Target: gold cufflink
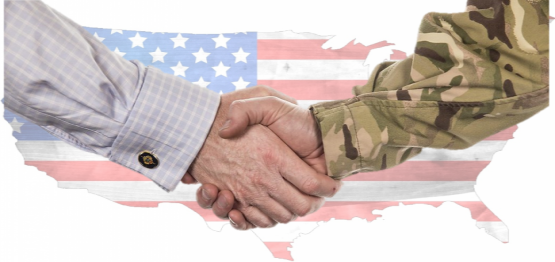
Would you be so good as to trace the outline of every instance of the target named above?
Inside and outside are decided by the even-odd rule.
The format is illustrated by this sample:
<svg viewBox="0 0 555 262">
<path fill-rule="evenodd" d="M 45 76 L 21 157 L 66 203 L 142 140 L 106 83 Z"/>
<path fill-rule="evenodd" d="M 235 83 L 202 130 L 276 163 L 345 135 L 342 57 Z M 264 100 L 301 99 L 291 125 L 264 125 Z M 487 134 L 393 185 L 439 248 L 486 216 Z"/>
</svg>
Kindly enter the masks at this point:
<svg viewBox="0 0 555 262">
<path fill-rule="evenodd" d="M 153 153 L 149 151 L 145 150 L 145 151 L 140 152 L 138 156 L 138 160 L 141 165 L 146 168 L 152 169 L 157 167 L 159 165 L 159 161 L 156 155 Z"/>
</svg>

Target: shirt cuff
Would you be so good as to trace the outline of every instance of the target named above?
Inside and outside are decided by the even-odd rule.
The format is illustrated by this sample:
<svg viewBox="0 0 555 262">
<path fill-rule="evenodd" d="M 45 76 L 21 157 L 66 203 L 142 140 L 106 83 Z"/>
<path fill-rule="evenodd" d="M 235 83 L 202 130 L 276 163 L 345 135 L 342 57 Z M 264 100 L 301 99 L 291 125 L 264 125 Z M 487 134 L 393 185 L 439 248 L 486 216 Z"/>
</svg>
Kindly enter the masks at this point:
<svg viewBox="0 0 555 262">
<path fill-rule="evenodd" d="M 109 159 L 144 175 L 149 178 L 166 191 L 174 190 L 202 146 L 210 129 L 219 106 L 220 96 L 211 90 L 197 86 L 181 78 L 167 74 L 154 67 L 148 67 L 145 71 L 144 80 L 133 108 L 114 143 Z M 143 158 L 145 150 L 150 159 Z"/>
</svg>

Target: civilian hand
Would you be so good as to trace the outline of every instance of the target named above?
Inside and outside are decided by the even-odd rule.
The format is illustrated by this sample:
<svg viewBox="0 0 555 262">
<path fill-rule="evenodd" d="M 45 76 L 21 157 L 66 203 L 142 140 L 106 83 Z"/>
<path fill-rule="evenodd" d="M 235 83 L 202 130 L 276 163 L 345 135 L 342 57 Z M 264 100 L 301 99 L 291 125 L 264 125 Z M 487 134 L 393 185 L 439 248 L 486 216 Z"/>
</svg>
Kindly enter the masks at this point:
<svg viewBox="0 0 555 262">
<path fill-rule="evenodd" d="M 326 166 L 320 132 L 317 125 L 310 111 L 287 101 L 274 97 L 262 97 L 235 101 L 231 104 L 224 127 L 219 131 L 219 135 L 224 138 L 229 138 L 237 136 L 243 133 L 249 125 L 260 124 L 266 126 L 291 148 L 296 153 L 321 176 L 326 176 Z M 205 192 L 205 195 L 197 194 L 197 199 L 200 205 L 213 206 L 214 213 L 223 214 L 228 214 L 233 226 L 239 229 L 249 229 L 248 222 L 240 211 L 231 209 L 232 194 L 226 190 L 219 191 L 217 187 L 209 184 L 205 184 L 201 188 L 199 192 Z"/>
<path fill-rule="evenodd" d="M 222 95 L 221 104 L 212 127 L 205 142 L 196 159 L 190 167 L 189 172 L 195 179 L 204 184 L 213 184 L 200 189 L 197 195 L 201 206 L 206 207 L 202 200 L 203 192 L 214 195 L 217 189 L 221 189 L 217 197 L 223 199 L 215 202 L 224 204 L 219 210 L 234 208 L 233 216 L 238 228 L 245 229 L 256 226 L 263 227 L 274 226 L 276 222 L 287 223 L 299 215 L 302 216 L 314 211 L 323 204 L 323 199 L 317 196 L 333 196 L 339 187 L 339 182 L 321 174 L 303 161 L 273 133 L 264 126 L 253 126 L 244 135 L 231 139 L 221 139 L 217 133 L 225 119 L 231 103 L 235 100 L 264 95 L 254 87 L 240 91 Z M 228 212 L 219 214 L 215 208 L 214 212 L 222 218 Z M 308 157 L 313 157 L 314 153 L 306 151 Z M 262 89 L 267 93 L 273 92 Z"/>
</svg>

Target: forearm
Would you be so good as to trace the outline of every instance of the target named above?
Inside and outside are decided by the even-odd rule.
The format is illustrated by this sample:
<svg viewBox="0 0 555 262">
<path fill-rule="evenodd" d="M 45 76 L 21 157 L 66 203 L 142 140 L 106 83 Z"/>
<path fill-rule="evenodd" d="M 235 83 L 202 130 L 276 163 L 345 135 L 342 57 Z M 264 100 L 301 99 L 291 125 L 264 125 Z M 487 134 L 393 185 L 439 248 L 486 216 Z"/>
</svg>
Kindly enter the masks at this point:
<svg viewBox="0 0 555 262">
<path fill-rule="evenodd" d="M 354 88 L 355 98 L 313 105 L 312 110 L 321 127 L 329 174 L 336 178 L 342 178 L 357 172 L 374 171 L 394 166 L 419 153 L 422 147 L 457 149 L 466 148 L 489 136 L 526 119 L 548 106 L 548 36 L 547 1 L 532 3 L 525 1 L 511 1 L 510 5 L 503 5 L 500 0 L 492 9 L 483 2 L 469 1 L 470 5 L 467 12 L 452 14 L 429 13 L 423 20 L 414 55 L 397 63 L 387 62 L 377 67 L 366 85 Z M 503 27 L 497 27 L 500 20 Z"/>
<path fill-rule="evenodd" d="M 201 88 L 175 76 L 165 74 L 153 67 L 146 68 L 138 61 L 128 61 L 113 52 L 81 27 L 41 2 L 7 1 L 5 5 L 5 106 L 30 120 L 66 142 L 85 150 L 99 154 L 149 177 L 166 190 L 173 190 L 202 145 L 212 122 L 219 103 L 219 96 L 211 91 Z M 138 155 L 144 150 L 153 151 L 159 159 L 159 165 L 151 170 L 139 164 Z"/>
</svg>

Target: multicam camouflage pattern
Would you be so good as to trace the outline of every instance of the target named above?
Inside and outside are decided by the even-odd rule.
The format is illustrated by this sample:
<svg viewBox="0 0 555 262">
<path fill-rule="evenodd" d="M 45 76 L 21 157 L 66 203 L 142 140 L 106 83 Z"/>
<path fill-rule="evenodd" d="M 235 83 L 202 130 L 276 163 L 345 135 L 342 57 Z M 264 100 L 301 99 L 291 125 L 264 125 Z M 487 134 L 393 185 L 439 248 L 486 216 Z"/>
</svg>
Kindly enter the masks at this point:
<svg viewBox="0 0 555 262">
<path fill-rule="evenodd" d="M 397 165 L 418 154 L 422 147 L 457 149 L 466 148 L 487 137 L 526 119 L 548 106 L 549 95 L 548 0 L 468 0 L 467 12 L 452 14 L 429 13 L 423 18 L 414 55 L 402 61 L 383 63 L 377 67 L 366 85 L 354 87 L 353 91 L 356 97 L 346 100 L 314 104 L 311 109 L 321 128 L 329 176 L 339 180 L 355 173 L 380 170 Z"/>
</svg>

